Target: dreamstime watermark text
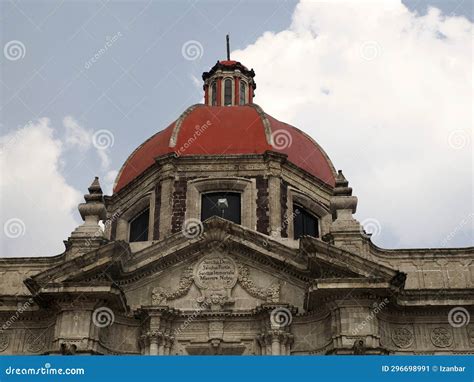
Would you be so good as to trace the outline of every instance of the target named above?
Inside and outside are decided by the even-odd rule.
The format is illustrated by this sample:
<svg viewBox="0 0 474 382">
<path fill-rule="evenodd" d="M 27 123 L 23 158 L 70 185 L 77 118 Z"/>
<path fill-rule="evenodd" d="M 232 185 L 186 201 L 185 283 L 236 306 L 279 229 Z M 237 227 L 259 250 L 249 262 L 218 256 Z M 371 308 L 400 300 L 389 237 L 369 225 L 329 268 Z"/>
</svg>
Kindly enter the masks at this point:
<svg viewBox="0 0 474 382">
<path fill-rule="evenodd" d="M 10 366 L 5 369 L 5 375 L 85 375 L 85 368 L 57 368 L 51 367 L 51 363 L 45 363 L 45 365 L 40 367 L 21 367 L 21 368 Z"/>
<path fill-rule="evenodd" d="M 84 65 L 85 69 L 90 69 L 94 64 L 98 62 L 103 55 L 111 48 L 120 37 L 122 37 L 122 33 L 121 32 L 117 32 L 117 33 L 112 36 L 113 37 L 107 36 L 106 41 L 103 47 L 100 48 Z"/>
<path fill-rule="evenodd" d="M 175 154 L 176 156 L 180 156 L 206 131 L 209 126 L 213 125 L 211 121 L 207 120 L 203 125 L 196 125 L 195 128 L 193 135 L 176 150 L 175 149 Z"/>
</svg>

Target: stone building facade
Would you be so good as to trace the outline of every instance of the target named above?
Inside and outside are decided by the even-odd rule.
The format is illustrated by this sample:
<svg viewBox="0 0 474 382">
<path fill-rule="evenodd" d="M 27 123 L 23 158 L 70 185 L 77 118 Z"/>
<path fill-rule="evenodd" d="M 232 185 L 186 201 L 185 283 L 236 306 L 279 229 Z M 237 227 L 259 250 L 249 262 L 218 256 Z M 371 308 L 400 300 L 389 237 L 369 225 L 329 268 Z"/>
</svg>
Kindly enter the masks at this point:
<svg viewBox="0 0 474 382">
<path fill-rule="evenodd" d="M 473 292 L 474 272 L 474 248 L 405 249 L 389 250 L 376 247 L 354 216 L 358 202 L 341 171 L 337 172 L 321 147 L 298 129 L 274 119 L 253 102 L 255 87 L 254 72 L 236 61 L 219 61 L 210 71 L 203 74 L 205 103 L 189 107 L 175 122 L 143 143 L 126 161 L 117 178 L 112 196 L 105 196 L 96 177 L 78 208 L 84 221 L 65 242 L 65 252 L 57 256 L 37 258 L 4 258 L 0 263 L 1 325 L 0 354 L 132 354 L 155 355 L 217 354 L 250 355 L 355 354 L 465 354 L 474 352 Z"/>
</svg>

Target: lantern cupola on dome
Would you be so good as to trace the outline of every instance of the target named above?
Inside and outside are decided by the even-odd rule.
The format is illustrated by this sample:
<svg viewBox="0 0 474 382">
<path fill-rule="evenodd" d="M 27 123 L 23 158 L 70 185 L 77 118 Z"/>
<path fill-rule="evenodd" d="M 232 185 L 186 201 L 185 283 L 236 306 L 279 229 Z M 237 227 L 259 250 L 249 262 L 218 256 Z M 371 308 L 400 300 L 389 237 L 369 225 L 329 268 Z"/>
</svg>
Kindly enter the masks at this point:
<svg viewBox="0 0 474 382">
<path fill-rule="evenodd" d="M 211 106 L 235 106 L 253 103 L 254 92 L 256 88 L 256 84 L 254 80 L 255 74 L 253 70 L 247 68 L 239 62 L 230 59 L 230 54 L 229 37 L 227 34 L 227 60 L 223 60 L 219 61 L 213 66 L 209 72 L 204 72 L 202 76 L 204 83 L 203 88 L 204 92 L 205 104 Z"/>
</svg>

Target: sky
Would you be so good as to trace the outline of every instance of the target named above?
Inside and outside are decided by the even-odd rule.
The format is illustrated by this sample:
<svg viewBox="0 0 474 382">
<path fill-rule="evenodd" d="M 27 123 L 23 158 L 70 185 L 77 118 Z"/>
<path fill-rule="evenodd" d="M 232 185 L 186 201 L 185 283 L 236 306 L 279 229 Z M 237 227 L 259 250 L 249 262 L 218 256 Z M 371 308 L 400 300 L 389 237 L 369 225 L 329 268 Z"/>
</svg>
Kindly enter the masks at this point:
<svg viewBox="0 0 474 382">
<path fill-rule="evenodd" d="M 54 256 L 64 251 L 63 242 L 82 221 L 76 208 L 94 177 L 98 175 L 104 190 L 109 195 L 118 170 L 131 152 L 148 137 L 168 126 L 191 104 L 202 102 L 201 74 L 225 56 L 225 34 L 231 34 L 231 57 L 255 69 L 257 86 L 255 101 L 268 113 L 307 132 L 325 149 L 337 169 L 342 169 L 359 201 L 356 217 L 373 235 L 371 240 L 379 246 L 389 248 L 473 246 L 474 224 L 472 126 L 472 2 L 468 0 L 445 1 L 263 1 L 1 1 L 0 6 L 0 30 L 2 54 L 0 60 L 0 256 Z"/>
</svg>

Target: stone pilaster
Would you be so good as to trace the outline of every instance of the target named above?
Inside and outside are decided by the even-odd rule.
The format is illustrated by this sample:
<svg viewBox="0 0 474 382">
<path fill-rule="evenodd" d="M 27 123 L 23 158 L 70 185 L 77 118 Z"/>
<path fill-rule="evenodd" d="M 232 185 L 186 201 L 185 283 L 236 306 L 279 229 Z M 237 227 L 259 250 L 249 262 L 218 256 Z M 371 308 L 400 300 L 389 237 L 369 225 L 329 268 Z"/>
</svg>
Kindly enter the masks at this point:
<svg viewBox="0 0 474 382">
<path fill-rule="evenodd" d="M 167 156 L 159 159 L 157 162 L 161 167 L 160 184 L 161 182 L 159 221 L 159 238 L 165 238 L 171 234 L 172 230 L 173 200 L 175 174 L 174 156 Z"/>
<path fill-rule="evenodd" d="M 142 334 L 141 338 L 142 354 L 149 355 L 169 355 L 175 338 L 172 335 L 172 323 L 177 314 L 174 310 L 167 307 L 143 307 L 139 314 L 143 317 L 142 328 Z"/>
<path fill-rule="evenodd" d="M 268 191 L 269 213 L 269 234 L 274 237 L 281 237 L 282 229 L 282 217 L 281 194 L 281 185 L 282 163 L 286 160 L 286 156 L 284 155 L 272 152 L 265 152 L 265 160 L 268 167 Z"/>
<path fill-rule="evenodd" d="M 293 315 L 297 313 L 297 309 L 291 305 L 283 304 L 264 304 L 260 307 L 261 313 L 262 332 L 256 339 L 260 347 L 262 355 L 289 355 L 291 348 L 293 336 L 291 333 L 291 324 L 293 320 Z"/>
</svg>

